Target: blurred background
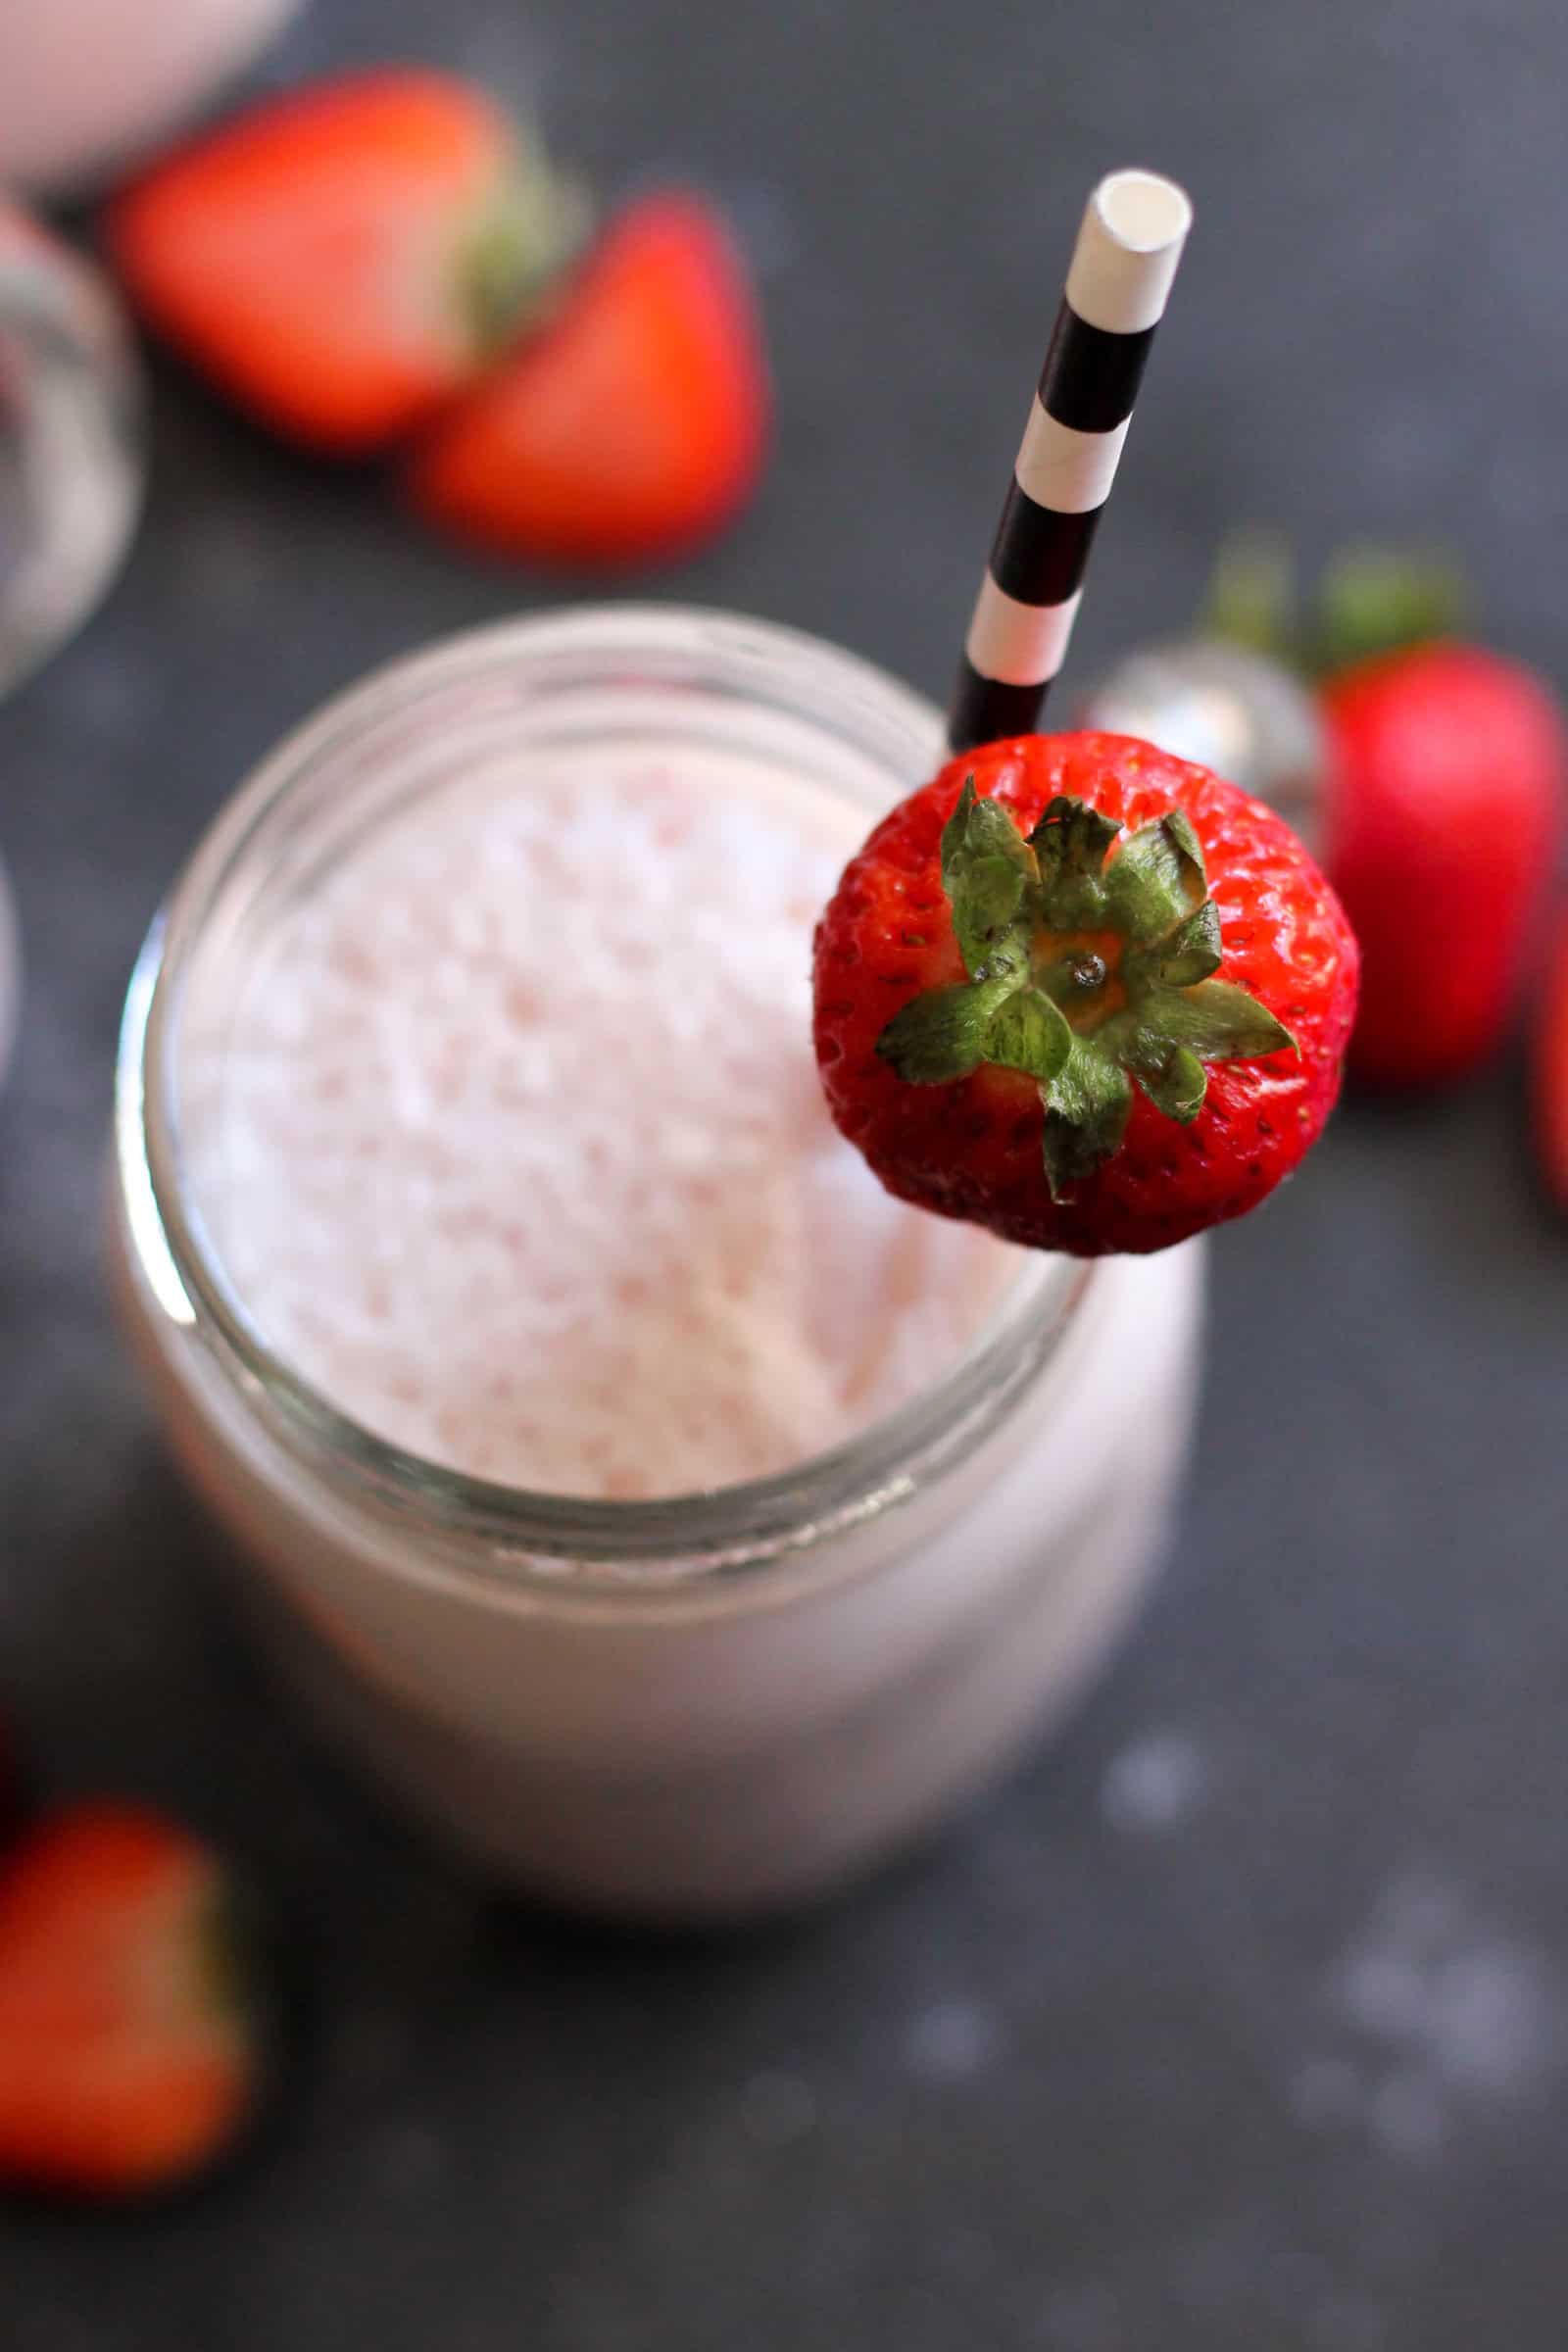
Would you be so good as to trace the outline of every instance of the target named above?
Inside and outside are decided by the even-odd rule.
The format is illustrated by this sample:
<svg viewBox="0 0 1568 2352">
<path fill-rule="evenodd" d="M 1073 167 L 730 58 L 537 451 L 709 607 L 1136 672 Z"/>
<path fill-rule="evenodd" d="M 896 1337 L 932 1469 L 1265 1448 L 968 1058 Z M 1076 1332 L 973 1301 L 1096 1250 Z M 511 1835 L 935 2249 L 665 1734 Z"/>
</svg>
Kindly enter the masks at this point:
<svg viewBox="0 0 1568 2352">
<path fill-rule="evenodd" d="M 0 2208 L 0 2340 L 9 2352 L 134 2352 L 171 2342 L 253 2352 L 374 2343 L 384 2352 L 790 2352 L 801 2346 L 1196 2352 L 1547 2352 L 1563 2340 L 1568 1951 L 1561 1825 L 1568 1238 L 1532 1173 L 1518 1051 L 1436 1099 L 1348 1099 L 1306 1177 L 1214 1248 L 1212 1348 L 1197 1469 L 1162 1585 L 1114 1669 L 1062 1738 L 942 1847 L 814 1917 L 728 1940 L 612 1937 L 493 1904 L 391 1824 L 281 1715 L 209 1588 L 213 1537 L 165 1463 L 106 1306 L 97 1239 L 114 1027 L 139 937 L 201 825 L 279 733 L 366 668 L 446 630 L 572 595 L 569 580 L 475 561 L 417 531 L 369 468 L 328 468 L 270 444 L 172 363 L 153 358 L 146 516 L 112 593 L 75 640 L 0 707 L 0 839 L 20 909 L 27 993 L 0 1133 L 0 1702 L 46 1793 L 114 1786 L 164 1803 L 243 1857 L 289 1917 L 308 2050 L 246 2164 L 188 2201 L 123 2218 Z M 1568 680 L 1568 344 L 1560 133 L 1568 21 L 1548 0 L 1045 5 L 719 0 L 310 0 L 242 87 L 258 91 L 387 58 L 428 59 L 481 78 L 612 196 L 674 174 L 724 206 L 757 271 L 777 385 L 776 451 L 758 497 L 726 536 L 630 592 L 731 607 L 811 628 L 944 697 L 1087 186 L 1118 163 L 1148 163 L 1191 186 L 1199 222 L 1150 370 L 1075 638 L 1072 684 L 1188 624 L 1230 526 L 1275 524 L 1311 564 L 1356 534 L 1444 541 L 1465 564 L 1488 643 Z"/>
</svg>

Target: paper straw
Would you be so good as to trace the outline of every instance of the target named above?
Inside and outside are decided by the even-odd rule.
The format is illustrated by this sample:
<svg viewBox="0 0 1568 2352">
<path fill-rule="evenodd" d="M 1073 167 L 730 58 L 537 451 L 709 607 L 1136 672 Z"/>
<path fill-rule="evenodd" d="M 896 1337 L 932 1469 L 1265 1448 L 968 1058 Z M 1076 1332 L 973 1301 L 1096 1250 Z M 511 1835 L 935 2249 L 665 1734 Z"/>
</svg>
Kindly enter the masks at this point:
<svg viewBox="0 0 1568 2352">
<path fill-rule="evenodd" d="M 1086 208 L 1049 349 L 967 638 L 950 714 L 949 739 L 954 752 L 1035 728 L 1047 691 L 1064 660 L 1092 541 L 1113 481 L 1146 361 L 1171 286 L 1192 218 L 1191 201 L 1176 183 L 1143 170 L 1123 170 L 1101 180 Z"/>
</svg>

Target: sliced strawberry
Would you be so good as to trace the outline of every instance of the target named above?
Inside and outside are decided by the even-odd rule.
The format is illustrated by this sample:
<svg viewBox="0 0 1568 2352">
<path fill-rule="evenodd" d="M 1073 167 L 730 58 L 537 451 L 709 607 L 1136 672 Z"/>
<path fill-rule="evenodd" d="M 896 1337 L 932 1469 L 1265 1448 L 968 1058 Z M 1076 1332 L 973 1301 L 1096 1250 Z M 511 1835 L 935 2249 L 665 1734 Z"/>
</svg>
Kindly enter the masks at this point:
<svg viewBox="0 0 1568 2352">
<path fill-rule="evenodd" d="M 641 199 L 612 223 L 555 318 L 440 419 L 411 462 L 407 479 L 412 503 L 430 520 L 499 554 L 606 570 L 677 554 L 717 529 L 744 500 L 758 476 L 766 433 L 768 389 L 756 308 L 742 262 L 718 218 L 695 196 L 669 193 Z"/>
<path fill-rule="evenodd" d="M 478 368 L 559 265 L 577 232 L 577 210 L 518 147 L 507 120 L 483 93 L 448 75 L 409 68 L 344 77 L 262 104 L 176 151 L 115 198 L 103 222 L 110 255 L 146 320 L 265 426 L 316 450 L 342 455 L 368 454 L 421 421 Z"/>
<path fill-rule="evenodd" d="M 189 1835 L 139 1807 L 90 1803 L 62 1812 L 31 1830 L 0 1873 L 0 2177 L 36 2187 L 95 2194 L 132 2193 L 170 2185 L 203 2168 L 230 2139 L 252 2104 L 259 2065 L 256 2030 L 233 1964 L 229 1883 L 218 1859 Z"/>
<path fill-rule="evenodd" d="M 1551 1200 L 1568 1215 L 1568 907 L 1560 906 L 1545 969 L 1544 985 L 1534 1044 L 1532 1097 L 1538 1162 Z"/>
</svg>

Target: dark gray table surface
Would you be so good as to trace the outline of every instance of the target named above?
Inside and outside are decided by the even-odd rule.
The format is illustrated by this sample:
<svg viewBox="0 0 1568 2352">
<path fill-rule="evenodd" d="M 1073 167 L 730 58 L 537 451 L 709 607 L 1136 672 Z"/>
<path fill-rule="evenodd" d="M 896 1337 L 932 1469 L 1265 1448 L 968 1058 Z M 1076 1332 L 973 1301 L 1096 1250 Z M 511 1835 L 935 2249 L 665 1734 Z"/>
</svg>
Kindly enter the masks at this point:
<svg viewBox="0 0 1568 2352">
<path fill-rule="evenodd" d="M 0 2342 L 7 2352 L 931 2352 L 958 2345 L 1064 2352 L 1553 2352 L 1567 2340 L 1568 1923 L 1562 1797 L 1568 1248 L 1532 1189 L 1514 1068 L 1432 1107 L 1348 1106 L 1306 1177 L 1214 1250 L 1213 1350 L 1196 1479 L 1162 1586 L 1129 1647 L 1070 1731 L 944 1847 L 819 1916 L 736 1940 L 657 1943 L 577 1930 L 488 1903 L 384 1819 L 281 1715 L 209 1592 L 210 1535 L 165 1466 L 107 1312 L 95 1232 L 116 1005 L 140 932 L 197 828 L 279 730 L 368 665 L 441 630 L 561 596 L 561 584 L 476 567 L 423 540 L 369 478 L 312 469 L 262 444 L 171 371 L 158 376 L 150 517 L 124 578 L 80 641 L 0 713 L 0 831 L 26 930 L 26 1030 L 0 1115 L 0 1685 L 48 1790 L 122 1786 L 169 1802 L 240 1850 L 297 1917 L 315 1989 L 315 2045 L 246 2169 L 184 2205 L 124 2221 L 13 2211 L 0 2219 Z M 678 170 L 729 199 L 761 267 L 780 391 L 777 464 L 745 525 L 654 589 L 805 623 L 943 691 L 1087 183 L 1129 159 L 1187 176 L 1200 220 L 1099 549 L 1074 671 L 1183 619 L 1225 521 L 1275 516 L 1313 554 L 1356 529 L 1433 530 L 1465 552 L 1496 642 L 1567 672 L 1568 335 L 1560 133 L 1568 19 L 1551 0 L 935 8 L 921 0 L 320 0 L 268 68 L 278 78 L 401 50 L 467 65 L 536 103 L 562 145 L 612 185 Z"/>
</svg>

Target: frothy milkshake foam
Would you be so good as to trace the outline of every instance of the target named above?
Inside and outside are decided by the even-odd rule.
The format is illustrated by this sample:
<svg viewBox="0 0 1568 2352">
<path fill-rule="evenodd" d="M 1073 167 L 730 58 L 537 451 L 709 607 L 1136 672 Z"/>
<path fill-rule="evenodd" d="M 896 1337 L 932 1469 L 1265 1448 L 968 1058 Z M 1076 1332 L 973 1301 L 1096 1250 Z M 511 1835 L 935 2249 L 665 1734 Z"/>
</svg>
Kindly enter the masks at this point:
<svg viewBox="0 0 1568 2352">
<path fill-rule="evenodd" d="M 205 1108 L 190 1130 L 192 1189 L 228 1277 L 270 1347 L 307 1379 L 379 1435 L 471 1474 L 542 1490 L 618 1499 L 670 1494 L 782 1471 L 884 1415 L 950 1367 L 993 1308 L 1018 1261 L 1002 1244 L 893 1202 L 832 1130 L 818 1094 L 808 1036 L 809 932 L 864 819 L 790 772 L 695 745 L 675 759 L 627 748 L 541 753 L 522 777 L 498 765 L 404 812 L 330 872 L 272 933 L 200 1085 Z"/>
</svg>

